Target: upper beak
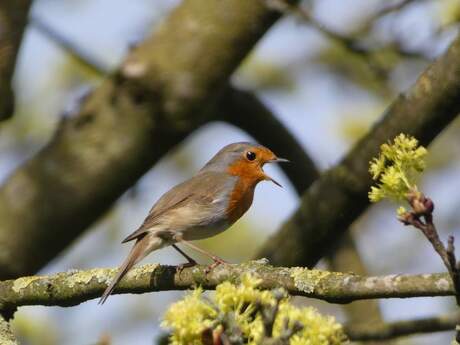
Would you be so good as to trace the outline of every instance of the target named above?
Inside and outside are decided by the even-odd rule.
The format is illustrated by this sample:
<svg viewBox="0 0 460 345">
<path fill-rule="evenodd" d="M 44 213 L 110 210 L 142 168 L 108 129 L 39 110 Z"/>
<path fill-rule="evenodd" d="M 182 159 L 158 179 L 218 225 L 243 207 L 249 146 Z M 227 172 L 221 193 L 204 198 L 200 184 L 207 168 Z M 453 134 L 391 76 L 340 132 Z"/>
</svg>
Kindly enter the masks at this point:
<svg viewBox="0 0 460 345">
<path fill-rule="evenodd" d="M 289 160 L 284 158 L 280 158 L 276 157 L 277 158 L 272 159 L 266 162 L 269 163 L 275 163 L 290 162 Z M 278 186 L 282 188 L 284 187 L 281 184 L 271 177 L 265 174 L 266 179 L 271 181 Z"/>
<path fill-rule="evenodd" d="M 267 161 L 267 163 L 276 163 L 291 162 L 288 159 L 276 157 L 277 158 L 272 159 Z"/>
</svg>

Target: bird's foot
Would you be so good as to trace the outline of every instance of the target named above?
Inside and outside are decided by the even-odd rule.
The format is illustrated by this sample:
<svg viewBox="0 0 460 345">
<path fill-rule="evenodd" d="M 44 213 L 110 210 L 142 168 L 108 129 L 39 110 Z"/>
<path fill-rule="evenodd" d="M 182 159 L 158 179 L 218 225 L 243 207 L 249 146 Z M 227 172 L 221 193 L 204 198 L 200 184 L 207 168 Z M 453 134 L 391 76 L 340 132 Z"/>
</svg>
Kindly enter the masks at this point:
<svg viewBox="0 0 460 345">
<path fill-rule="evenodd" d="M 214 256 L 212 258 L 214 262 L 210 265 L 205 268 L 205 273 L 208 274 L 212 270 L 218 266 L 222 264 L 226 264 L 224 265 L 230 264 L 230 263 L 218 257 Z"/>
<path fill-rule="evenodd" d="M 186 268 L 192 267 L 197 265 L 197 262 L 193 260 L 190 260 L 190 261 L 186 263 L 180 264 L 176 267 L 176 272 L 180 275 L 181 272 Z"/>
</svg>

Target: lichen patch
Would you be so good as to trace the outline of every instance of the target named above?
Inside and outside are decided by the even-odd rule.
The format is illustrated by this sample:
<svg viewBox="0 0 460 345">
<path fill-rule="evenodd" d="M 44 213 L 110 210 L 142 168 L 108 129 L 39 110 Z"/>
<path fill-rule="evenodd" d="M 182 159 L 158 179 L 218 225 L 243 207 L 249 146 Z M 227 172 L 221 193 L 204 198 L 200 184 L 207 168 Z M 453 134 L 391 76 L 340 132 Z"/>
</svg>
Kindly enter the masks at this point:
<svg viewBox="0 0 460 345">
<path fill-rule="evenodd" d="M 291 276 L 294 280 L 295 287 L 301 291 L 309 294 L 313 293 L 318 285 L 321 281 L 321 280 L 330 275 L 330 272 L 318 270 L 310 270 L 306 268 L 299 267 L 295 267 L 291 269 Z"/>
<path fill-rule="evenodd" d="M 444 278 L 440 279 L 435 282 L 436 287 L 440 290 L 444 291 L 448 291 L 450 287 L 450 284 L 448 280 Z"/>
<path fill-rule="evenodd" d="M 27 287 L 32 283 L 37 280 L 43 279 L 43 277 L 33 276 L 29 276 L 31 277 L 24 277 L 16 279 L 13 284 L 12 289 L 17 293 L 18 293 L 23 289 Z"/>
</svg>

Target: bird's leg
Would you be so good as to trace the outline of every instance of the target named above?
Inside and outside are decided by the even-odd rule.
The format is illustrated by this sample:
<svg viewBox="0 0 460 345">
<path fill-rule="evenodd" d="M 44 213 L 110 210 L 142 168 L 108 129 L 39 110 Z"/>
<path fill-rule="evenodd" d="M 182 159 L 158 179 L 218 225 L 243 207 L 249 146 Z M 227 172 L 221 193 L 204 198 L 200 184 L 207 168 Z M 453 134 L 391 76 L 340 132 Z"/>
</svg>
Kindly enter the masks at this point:
<svg viewBox="0 0 460 345">
<path fill-rule="evenodd" d="M 185 268 L 187 267 L 191 267 L 197 265 L 197 262 L 183 251 L 177 246 L 174 244 L 172 244 L 172 247 L 177 250 L 180 254 L 186 258 L 188 262 L 186 263 L 181 264 L 177 266 L 177 271 L 178 269 L 179 273 Z"/>
<path fill-rule="evenodd" d="M 183 240 L 182 236 L 178 234 L 174 236 L 175 240 L 197 251 L 210 258 L 215 262 L 207 268 L 206 271 L 208 272 L 217 266 L 221 264 L 227 264 L 229 263 L 225 261 L 219 257 L 208 252 L 202 249 L 190 242 Z"/>
</svg>

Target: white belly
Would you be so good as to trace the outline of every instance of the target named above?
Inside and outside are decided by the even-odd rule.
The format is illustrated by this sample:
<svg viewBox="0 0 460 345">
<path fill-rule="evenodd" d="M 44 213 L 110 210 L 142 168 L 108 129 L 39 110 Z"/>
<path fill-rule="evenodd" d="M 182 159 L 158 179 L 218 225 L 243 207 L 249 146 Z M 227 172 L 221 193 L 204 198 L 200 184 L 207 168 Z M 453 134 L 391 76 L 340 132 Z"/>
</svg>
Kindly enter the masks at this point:
<svg viewBox="0 0 460 345">
<path fill-rule="evenodd" d="M 211 237 L 216 235 L 226 230 L 230 225 L 225 221 L 220 221 L 204 226 L 197 226 L 188 228 L 182 231 L 184 240 L 199 240 Z"/>
</svg>

